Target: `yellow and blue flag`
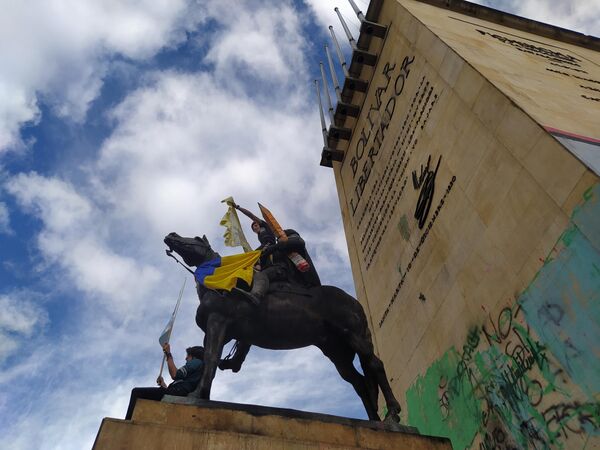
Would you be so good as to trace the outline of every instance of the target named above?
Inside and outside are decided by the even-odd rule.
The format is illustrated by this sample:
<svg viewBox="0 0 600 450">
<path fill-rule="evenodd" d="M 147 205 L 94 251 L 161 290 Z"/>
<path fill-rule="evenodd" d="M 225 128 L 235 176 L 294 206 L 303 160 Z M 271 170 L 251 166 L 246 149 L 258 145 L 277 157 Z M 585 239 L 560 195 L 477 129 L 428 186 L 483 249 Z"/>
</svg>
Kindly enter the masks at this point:
<svg viewBox="0 0 600 450">
<path fill-rule="evenodd" d="M 262 251 L 258 250 L 241 254 L 219 257 L 199 265 L 194 273 L 197 281 L 206 287 L 212 289 L 221 289 L 229 291 L 236 286 L 238 279 L 244 280 L 250 286 L 253 278 L 253 268 L 260 256 Z"/>
</svg>

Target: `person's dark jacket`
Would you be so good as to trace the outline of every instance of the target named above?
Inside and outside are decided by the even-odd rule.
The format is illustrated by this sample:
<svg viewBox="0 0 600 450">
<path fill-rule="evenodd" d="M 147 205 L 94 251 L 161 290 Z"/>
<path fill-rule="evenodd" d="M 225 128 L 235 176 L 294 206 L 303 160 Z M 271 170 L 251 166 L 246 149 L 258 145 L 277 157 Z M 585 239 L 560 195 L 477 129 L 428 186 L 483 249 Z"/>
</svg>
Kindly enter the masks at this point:
<svg viewBox="0 0 600 450">
<path fill-rule="evenodd" d="M 204 365 L 203 361 L 200 359 L 194 358 L 186 362 L 186 364 L 178 369 L 174 378 L 174 380 L 167 388 L 167 394 L 171 391 L 177 395 L 185 395 L 195 390 L 202 376 Z"/>
<path fill-rule="evenodd" d="M 289 272 L 293 274 L 294 278 L 298 280 L 307 287 L 321 286 L 320 279 L 316 270 L 315 266 L 306 249 L 305 242 L 295 230 L 291 229 L 283 230 L 288 238 L 286 241 L 279 240 L 276 245 L 267 246 L 263 251 L 263 255 L 267 256 L 273 254 L 273 263 L 286 266 Z M 306 272 L 299 272 L 287 255 L 291 252 L 297 252 L 309 263 L 310 269 Z"/>
</svg>

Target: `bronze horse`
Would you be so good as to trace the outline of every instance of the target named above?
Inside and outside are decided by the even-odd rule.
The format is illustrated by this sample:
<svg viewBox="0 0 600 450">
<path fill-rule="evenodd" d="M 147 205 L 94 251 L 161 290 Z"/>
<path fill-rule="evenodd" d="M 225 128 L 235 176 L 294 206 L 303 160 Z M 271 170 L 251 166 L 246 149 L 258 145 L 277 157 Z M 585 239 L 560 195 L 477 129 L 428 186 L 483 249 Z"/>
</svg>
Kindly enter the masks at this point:
<svg viewBox="0 0 600 450">
<path fill-rule="evenodd" d="M 387 419 L 399 422 L 400 406 L 391 389 L 382 361 L 375 355 L 365 313 L 359 302 L 339 288 L 332 286 L 320 286 L 307 289 L 275 284 L 258 306 L 244 300 L 244 296 L 234 291 L 225 294 L 210 290 L 196 282 L 200 304 L 197 309 L 196 323 L 204 332 L 205 368 L 201 381 L 192 395 L 209 400 L 211 387 L 217 367 L 238 371 L 251 345 L 277 350 L 295 349 L 313 345 L 317 347 L 332 361 L 342 378 L 351 384 L 362 401 L 370 420 L 380 420 L 377 410 L 378 392 L 380 388 L 387 406 Z M 171 232 L 164 240 L 170 251 L 178 253 L 188 266 L 197 266 L 218 257 L 218 253 L 213 251 L 206 237 L 185 238 Z M 239 342 L 235 356 L 230 360 L 220 360 L 224 345 L 234 339 Z M 353 359 L 358 354 L 364 377 L 354 368 Z"/>
</svg>

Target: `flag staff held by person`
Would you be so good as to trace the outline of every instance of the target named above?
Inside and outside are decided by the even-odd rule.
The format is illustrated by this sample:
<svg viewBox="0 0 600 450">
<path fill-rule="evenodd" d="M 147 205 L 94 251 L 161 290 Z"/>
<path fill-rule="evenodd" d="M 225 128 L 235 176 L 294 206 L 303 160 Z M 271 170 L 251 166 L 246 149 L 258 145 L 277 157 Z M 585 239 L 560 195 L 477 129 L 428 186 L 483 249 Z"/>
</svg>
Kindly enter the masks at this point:
<svg viewBox="0 0 600 450">
<path fill-rule="evenodd" d="M 169 343 L 175 319 L 177 315 L 180 305 L 182 297 L 185 287 L 187 279 L 184 277 L 184 281 L 179 293 L 178 299 L 172 314 L 165 328 L 161 334 L 159 338 L 159 343 L 163 349 L 165 344 Z M 167 355 L 164 351 L 159 375 L 159 377 L 162 377 L 163 370 Z"/>
<path fill-rule="evenodd" d="M 195 390 L 201 378 L 204 367 L 204 351 L 203 347 L 199 346 L 190 347 L 186 348 L 185 365 L 177 368 L 174 361 L 169 342 L 174 324 L 181 302 L 186 283 L 184 278 L 184 282 L 180 290 L 178 299 L 170 319 L 159 338 L 159 343 L 163 351 L 163 357 L 160 372 L 156 381 L 159 387 L 137 387 L 132 390 L 129 405 L 124 419 L 131 420 L 136 403 L 138 399 L 143 399 L 160 401 L 164 395 L 185 396 Z M 173 382 L 167 386 L 162 375 L 165 361 L 167 362 L 168 370 Z"/>
</svg>

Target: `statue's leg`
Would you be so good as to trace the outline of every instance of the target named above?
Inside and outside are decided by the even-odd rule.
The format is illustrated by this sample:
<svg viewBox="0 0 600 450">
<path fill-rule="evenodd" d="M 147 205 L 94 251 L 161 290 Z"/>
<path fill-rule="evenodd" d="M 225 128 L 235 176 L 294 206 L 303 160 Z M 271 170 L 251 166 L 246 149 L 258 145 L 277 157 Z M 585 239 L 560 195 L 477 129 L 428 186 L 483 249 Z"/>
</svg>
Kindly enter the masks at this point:
<svg viewBox="0 0 600 450">
<path fill-rule="evenodd" d="M 374 353 L 373 345 L 370 338 L 370 334 L 367 329 L 367 333 L 362 333 L 362 336 L 357 333 L 350 333 L 348 337 L 351 346 L 358 354 L 366 376 L 374 377 L 380 389 L 385 400 L 388 412 L 385 418 L 389 417 L 394 421 L 399 422 L 399 415 L 401 408 L 399 403 L 394 395 L 388 380 L 383 363 Z"/>
<path fill-rule="evenodd" d="M 268 270 L 262 271 L 255 271 L 252 285 L 250 293 L 257 301 L 257 305 L 263 300 L 269 288 L 269 281 Z"/>
<path fill-rule="evenodd" d="M 210 399 L 210 392 L 212 384 L 225 342 L 228 320 L 220 314 L 211 313 L 208 318 L 205 332 L 204 345 L 204 365 L 203 374 L 198 386 L 194 392 L 189 395 L 204 399 Z"/>
<path fill-rule="evenodd" d="M 377 411 L 376 403 L 372 402 L 365 383 L 365 379 L 356 369 L 353 364 L 355 352 L 341 339 L 334 343 L 330 343 L 326 346 L 320 347 L 322 351 L 334 364 L 338 372 L 343 379 L 351 384 L 361 399 L 370 420 L 380 420 Z"/>
<path fill-rule="evenodd" d="M 222 370 L 231 370 L 234 372 L 238 372 L 240 369 L 250 349 L 251 345 L 241 341 L 237 341 L 236 344 L 237 345 L 234 355 L 229 359 L 224 359 L 220 362 L 218 367 Z"/>
<path fill-rule="evenodd" d="M 363 369 L 365 382 L 368 394 L 370 399 L 376 410 L 378 409 L 378 403 L 379 387 L 376 375 L 372 373 L 368 367 L 368 364 L 364 364 L 361 360 L 361 366 Z"/>
</svg>

